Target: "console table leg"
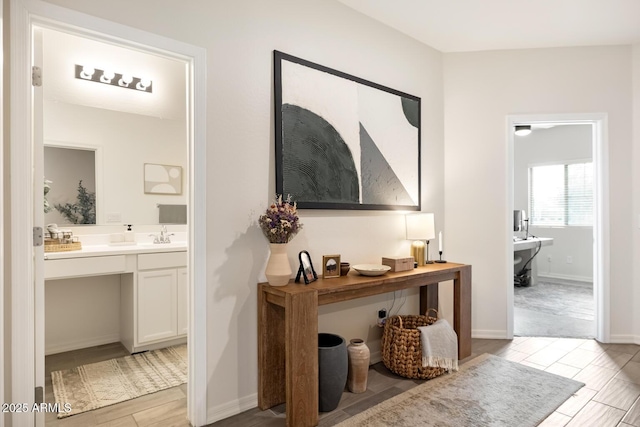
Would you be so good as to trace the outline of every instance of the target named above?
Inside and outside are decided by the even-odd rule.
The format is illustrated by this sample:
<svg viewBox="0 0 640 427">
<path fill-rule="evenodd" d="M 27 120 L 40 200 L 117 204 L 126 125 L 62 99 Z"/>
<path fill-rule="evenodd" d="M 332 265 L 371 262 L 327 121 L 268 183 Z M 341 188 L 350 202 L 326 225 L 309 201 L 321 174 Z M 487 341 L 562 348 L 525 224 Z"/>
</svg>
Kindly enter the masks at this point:
<svg viewBox="0 0 640 427">
<path fill-rule="evenodd" d="M 471 298 L 472 294 L 471 287 L 471 266 L 467 265 L 461 268 L 458 278 L 454 279 L 454 328 L 458 335 L 458 358 L 463 359 L 471 355 Z"/>
<path fill-rule="evenodd" d="M 262 289 L 264 285 L 260 285 L 258 293 L 258 404 L 260 409 L 265 410 L 284 402 L 286 397 L 285 376 L 285 313 L 284 308 L 267 302 L 265 293 Z"/>
<path fill-rule="evenodd" d="M 435 309 L 437 312 L 439 305 L 439 301 L 438 297 L 439 293 L 439 283 L 421 286 L 420 291 L 420 314 L 422 315 L 426 314 L 427 310 L 431 308 Z"/>
<path fill-rule="evenodd" d="M 317 426 L 318 422 L 318 321 L 318 297 L 317 292 L 302 292 L 298 293 L 287 294 L 285 298 L 285 332 L 286 386 L 286 425 L 290 427 L 308 427 Z"/>
</svg>

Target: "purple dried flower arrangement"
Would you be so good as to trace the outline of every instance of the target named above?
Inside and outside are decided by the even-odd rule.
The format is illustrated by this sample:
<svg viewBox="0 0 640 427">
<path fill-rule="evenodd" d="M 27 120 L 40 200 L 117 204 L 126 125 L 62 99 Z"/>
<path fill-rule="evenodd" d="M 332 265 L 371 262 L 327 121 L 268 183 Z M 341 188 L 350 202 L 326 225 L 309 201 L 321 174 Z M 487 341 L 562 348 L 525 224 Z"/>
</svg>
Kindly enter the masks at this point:
<svg viewBox="0 0 640 427">
<path fill-rule="evenodd" d="M 290 195 L 283 201 L 282 195 L 277 195 L 275 202 L 268 207 L 265 213 L 259 217 L 259 224 L 266 238 L 272 243 L 288 243 L 297 233 L 302 227 L 298 216 L 296 203 L 291 201 Z"/>
</svg>

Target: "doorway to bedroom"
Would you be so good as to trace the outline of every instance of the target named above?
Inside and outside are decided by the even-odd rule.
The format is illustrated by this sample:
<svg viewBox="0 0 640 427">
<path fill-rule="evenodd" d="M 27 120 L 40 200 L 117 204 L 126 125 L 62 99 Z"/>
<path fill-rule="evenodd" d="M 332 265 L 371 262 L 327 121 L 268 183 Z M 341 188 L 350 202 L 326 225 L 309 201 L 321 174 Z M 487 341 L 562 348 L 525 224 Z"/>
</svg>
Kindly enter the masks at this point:
<svg viewBox="0 0 640 427">
<path fill-rule="evenodd" d="M 513 251 L 514 263 L 513 304 L 513 336 L 526 336 L 581 338 L 594 338 L 596 334 L 597 299 L 600 294 L 594 288 L 597 271 L 595 257 L 597 240 L 594 228 L 596 218 L 596 179 L 594 125 L 588 122 L 521 122 L 513 137 L 513 190 L 514 232 Z"/>
</svg>

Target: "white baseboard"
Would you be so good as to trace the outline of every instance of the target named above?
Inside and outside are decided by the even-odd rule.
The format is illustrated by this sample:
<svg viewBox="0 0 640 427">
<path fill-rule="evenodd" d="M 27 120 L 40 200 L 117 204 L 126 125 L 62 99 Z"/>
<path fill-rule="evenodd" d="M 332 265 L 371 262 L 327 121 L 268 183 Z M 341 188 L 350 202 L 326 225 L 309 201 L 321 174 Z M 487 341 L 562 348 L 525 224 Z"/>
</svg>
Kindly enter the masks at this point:
<svg viewBox="0 0 640 427">
<path fill-rule="evenodd" d="M 257 407 L 257 393 L 224 404 L 213 407 L 209 407 L 207 413 L 207 423 L 210 424 L 235 415 L 250 409 Z M 382 361 L 382 356 L 381 351 L 377 351 L 370 354 L 370 364 L 378 363 Z"/>
<path fill-rule="evenodd" d="M 219 405 L 207 408 L 207 425 L 229 417 L 233 416 L 250 409 L 257 407 L 258 403 L 257 396 L 257 392 L 248 396 L 242 397 L 242 398 Z"/>
<path fill-rule="evenodd" d="M 487 339 L 507 339 L 507 332 L 504 330 L 480 330 L 474 329 L 476 330 L 472 330 L 472 338 Z"/>
<path fill-rule="evenodd" d="M 610 343 L 613 344 L 635 344 L 640 345 L 640 336 L 630 335 L 611 335 L 610 338 Z"/>
<path fill-rule="evenodd" d="M 539 277 L 537 278 L 543 278 L 563 280 L 568 280 L 584 282 L 593 282 L 593 278 L 592 277 L 580 276 L 571 275 L 553 274 L 547 274 L 538 272 L 537 276 Z"/>
<path fill-rule="evenodd" d="M 120 337 L 119 333 L 115 333 L 111 334 L 98 337 L 93 337 L 90 339 L 77 340 L 64 343 L 57 343 L 53 345 L 50 345 L 45 348 L 45 355 L 50 355 L 90 347 L 118 342 L 120 341 Z"/>
</svg>

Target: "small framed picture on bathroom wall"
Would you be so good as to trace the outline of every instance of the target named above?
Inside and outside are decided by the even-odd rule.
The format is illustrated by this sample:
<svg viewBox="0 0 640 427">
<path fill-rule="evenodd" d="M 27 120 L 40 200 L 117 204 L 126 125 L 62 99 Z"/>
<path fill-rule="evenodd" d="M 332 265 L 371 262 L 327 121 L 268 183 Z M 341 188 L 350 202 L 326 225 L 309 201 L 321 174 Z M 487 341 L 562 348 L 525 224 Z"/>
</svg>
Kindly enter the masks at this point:
<svg viewBox="0 0 640 427">
<path fill-rule="evenodd" d="M 180 166 L 144 163 L 144 194 L 182 195 L 182 167 Z"/>
<path fill-rule="evenodd" d="M 323 278 L 335 278 L 340 277 L 340 255 L 323 255 L 323 266 L 322 268 L 323 272 Z"/>
</svg>

